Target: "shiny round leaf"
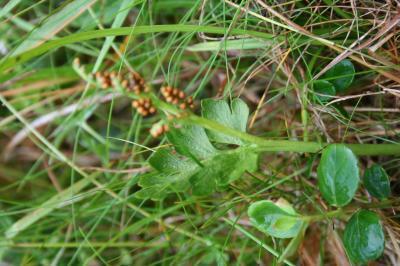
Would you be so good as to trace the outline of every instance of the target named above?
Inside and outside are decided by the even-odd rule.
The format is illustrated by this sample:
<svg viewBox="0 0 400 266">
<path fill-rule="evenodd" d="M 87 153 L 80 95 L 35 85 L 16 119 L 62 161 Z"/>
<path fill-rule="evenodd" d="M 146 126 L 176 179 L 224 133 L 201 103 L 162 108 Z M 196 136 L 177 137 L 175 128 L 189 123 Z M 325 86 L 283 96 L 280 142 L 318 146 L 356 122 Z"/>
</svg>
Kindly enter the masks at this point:
<svg viewBox="0 0 400 266">
<path fill-rule="evenodd" d="M 316 103 L 326 103 L 330 101 L 336 93 L 335 87 L 329 81 L 321 80 L 317 80 L 313 82 L 313 92 L 314 90 L 313 101 Z"/>
<path fill-rule="evenodd" d="M 350 86 L 353 81 L 355 73 L 355 71 L 354 66 L 350 60 L 346 59 L 345 59 L 336 64 L 331 68 L 327 71 L 323 77 L 328 81 L 332 83 L 335 88 L 337 92 L 343 92 Z"/>
<path fill-rule="evenodd" d="M 384 249 L 384 235 L 382 227 L 379 221 L 379 217 L 373 212 L 365 210 L 360 210 L 351 217 L 345 229 L 343 242 L 348 255 L 352 262 L 357 263 L 365 263 L 371 260 L 374 260 L 380 257 Z"/>
<path fill-rule="evenodd" d="M 248 214 L 250 218 L 251 223 L 258 229 L 263 232 L 274 237 L 279 238 L 291 238 L 297 236 L 297 235 L 301 229 L 302 223 L 303 223 L 300 216 L 298 216 L 288 202 L 282 200 L 275 203 L 267 200 L 263 200 L 251 204 L 248 210 Z"/>
<path fill-rule="evenodd" d="M 351 150 L 342 144 L 331 144 L 322 152 L 322 156 L 318 168 L 318 185 L 324 199 L 331 205 L 340 207 L 349 203 L 352 199 L 358 187 L 359 181 L 359 171 L 356 157 Z"/>
<path fill-rule="evenodd" d="M 385 170 L 379 165 L 376 164 L 365 170 L 363 179 L 365 187 L 372 196 L 377 198 L 379 199 L 383 199 L 389 197 L 390 193 L 390 185 L 389 178 Z"/>
</svg>

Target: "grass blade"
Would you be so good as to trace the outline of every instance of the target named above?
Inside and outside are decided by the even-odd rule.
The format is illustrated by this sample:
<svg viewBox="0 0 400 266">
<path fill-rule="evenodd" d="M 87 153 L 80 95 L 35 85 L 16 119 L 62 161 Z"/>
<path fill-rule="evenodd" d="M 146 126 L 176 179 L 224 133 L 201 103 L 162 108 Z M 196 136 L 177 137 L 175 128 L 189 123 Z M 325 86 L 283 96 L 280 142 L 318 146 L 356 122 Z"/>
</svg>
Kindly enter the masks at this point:
<svg viewBox="0 0 400 266">
<path fill-rule="evenodd" d="M 217 51 L 221 49 L 222 48 L 227 51 L 234 50 L 246 50 L 264 48 L 270 44 L 271 42 L 267 41 L 263 41 L 258 39 L 241 39 L 239 40 L 227 40 L 223 42 L 217 41 L 213 41 L 196 44 L 188 47 L 187 48 L 188 51 L 196 52 L 203 51 Z"/>
<path fill-rule="evenodd" d="M 36 209 L 32 212 L 20 219 L 7 229 L 5 233 L 6 238 L 11 239 L 15 237 L 18 233 L 24 230 L 40 219 L 47 215 L 55 209 L 62 207 L 75 201 L 73 196 L 84 188 L 91 182 L 88 178 L 84 178 L 51 198 L 42 204 Z"/>
<path fill-rule="evenodd" d="M 31 32 L 27 38 L 16 48 L 12 55 L 17 55 L 39 45 L 52 37 L 66 26 L 93 4 L 97 0 L 78 0 L 71 2 L 62 8 L 57 12 L 51 16 L 42 24 Z M 0 15 L 1 18 L 1 12 Z"/>
<path fill-rule="evenodd" d="M 7 3 L 4 7 L 0 9 L 0 18 L 1 18 L 6 14 L 9 12 L 22 1 L 20 0 L 11 0 L 11 1 Z"/>
</svg>

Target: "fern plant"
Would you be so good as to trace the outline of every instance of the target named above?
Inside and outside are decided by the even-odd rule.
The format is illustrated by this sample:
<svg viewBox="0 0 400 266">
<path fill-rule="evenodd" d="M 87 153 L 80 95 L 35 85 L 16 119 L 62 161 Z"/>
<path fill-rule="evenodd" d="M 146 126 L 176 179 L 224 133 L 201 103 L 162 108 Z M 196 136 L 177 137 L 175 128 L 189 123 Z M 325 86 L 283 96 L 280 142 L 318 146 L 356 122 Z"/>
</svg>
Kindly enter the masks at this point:
<svg viewBox="0 0 400 266">
<path fill-rule="evenodd" d="M 282 262 L 296 249 L 310 224 L 334 218 L 348 220 L 343 234 L 343 243 L 350 260 L 355 263 L 365 263 L 381 256 L 385 244 L 382 224 L 377 213 L 371 210 L 376 206 L 351 204 L 362 180 L 370 194 L 380 200 L 383 205 L 393 204 L 397 199 L 388 199 L 390 195 L 390 185 L 388 175 L 380 165 L 374 165 L 366 170 L 361 179 L 357 155 L 393 155 L 400 154 L 400 147 L 396 144 L 329 144 L 325 143 L 282 140 L 267 140 L 247 133 L 246 129 L 249 113 L 249 107 L 240 99 L 233 99 L 230 103 L 224 100 L 206 99 L 201 102 L 201 118 L 185 108 L 193 105 L 193 100 L 177 89 L 170 88 L 160 89 L 166 101 L 161 100 L 144 82 L 137 82 L 142 86 L 131 90 L 129 83 L 124 85 L 114 74 L 104 74 L 99 85 L 114 85 L 119 92 L 135 99 L 133 106 L 144 116 L 150 115 L 158 111 L 162 114 L 163 120 L 159 122 L 164 126 L 162 131 L 166 134 L 169 145 L 160 146 L 149 158 L 148 163 L 154 170 L 139 177 L 140 190 L 135 193 L 136 197 L 143 199 L 162 200 L 170 194 L 179 193 L 191 193 L 195 196 L 206 196 L 216 192 L 225 190 L 230 184 L 241 177 L 247 172 L 252 173 L 258 171 L 258 157 L 261 152 L 280 151 L 322 153 L 317 170 L 320 195 L 332 209 L 316 214 L 310 214 L 295 210 L 291 203 L 282 198 L 275 202 L 263 199 L 249 204 L 248 215 L 253 226 L 265 234 L 278 239 L 291 239 L 278 261 Z M 338 92 L 344 92 L 354 79 L 354 68 L 350 61 L 344 60 L 327 72 L 321 80 L 313 81 L 314 93 L 312 100 L 318 104 L 325 103 Z M 77 72 L 84 78 L 91 82 L 81 66 L 76 66 Z M 178 103 L 181 109 L 175 108 Z M 140 81 L 140 76 L 134 75 Z"/>
<path fill-rule="evenodd" d="M 197 125 L 176 122 L 167 134 L 168 140 L 173 147 L 159 148 L 149 159 L 149 163 L 155 171 L 140 177 L 139 184 L 142 189 L 135 193 L 138 198 L 158 200 L 165 198 L 169 193 L 175 193 L 191 191 L 195 196 L 205 196 L 217 191 L 222 191 L 232 182 L 241 177 L 244 173 L 258 171 L 258 153 L 263 150 L 258 145 L 220 131 L 206 129 Z M 382 254 L 384 247 L 384 235 L 379 216 L 373 211 L 351 207 L 350 203 L 354 197 L 360 182 L 358 162 L 356 155 L 345 144 L 331 144 L 324 147 L 318 169 L 318 186 L 323 199 L 335 209 L 327 213 L 314 215 L 300 214 L 285 199 L 280 199 L 276 202 L 265 200 L 254 202 L 249 206 L 248 215 L 252 224 L 258 229 L 266 234 L 276 238 L 293 238 L 287 248 L 292 249 L 299 241 L 310 223 L 328 219 L 346 217 L 353 212 L 344 231 L 343 240 L 344 246 L 349 257 L 354 263 L 364 263 L 377 258 Z M 241 99 L 234 99 L 230 104 L 223 100 L 206 99 L 202 101 L 202 117 L 226 127 L 245 133 L 249 112 L 247 105 Z M 386 199 L 390 193 L 390 186 L 386 171 L 381 167 L 376 165 L 367 170 L 363 179 L 366 187 L 371 194 L 379 199 Z"/>
<path fill-rule="evenodd" d="M 191 189 L 194 195 L 209 195 L 215 191 L 222 190 L 232 182 L 242 176 L 245 171 L 252 172 L 258 169 L 258 154 L 256 146 L 245 142 L 238 138 L 227 135 L 223 133 L 207 130 L 197 125 L 174 125 L 167 134 L 167 138 L 174 148 L 159 148 L 149 159 L 149 164 L 156 170 L 140 178 L 139 185 L 143 188 L 135 194 L 140 198 L 162 199 L 169 193 L 183 192 Z M 230 105 L 226 101 L 208 99 L 201 102 L 202 116 L 230 128 L 245 132 L 249 113 L 247 105 L 240 99 L 233 100 Z"/>
</svg>

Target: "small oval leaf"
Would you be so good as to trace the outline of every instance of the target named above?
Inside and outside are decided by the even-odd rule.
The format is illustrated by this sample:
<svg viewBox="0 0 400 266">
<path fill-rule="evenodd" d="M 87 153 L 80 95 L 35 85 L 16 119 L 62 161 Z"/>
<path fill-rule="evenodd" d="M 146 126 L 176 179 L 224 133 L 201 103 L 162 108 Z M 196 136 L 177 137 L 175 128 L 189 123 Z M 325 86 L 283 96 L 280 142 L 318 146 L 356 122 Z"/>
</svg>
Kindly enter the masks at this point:
<svg viewBox="0 0 400 266">
<path fill-rule="evenodd" d="M 328 81 L 322 80 L 317 80 L 313 82 L 313 89 L 314 93 L 313 98 L 312 98 L 315 103 L 326 103 L 330 101 L 336 93 L 335 86 L 334 88 L 333 84 Z"/>
<path fill-rule="evenodd" d="M 352 199 L 358 187 L 359 179 L 359 170 L 357 164 L 357 158 L 349 148 L 342 144 L 331 144 L 322 153 L 321 160 L 318 167 L 318 185 L 323 197 L 329 204 L 340 207 L 349 203 Z"/>
<path fill-rule="evenodd" d="M 378 215 L 373 212 L 365 210 L 360 210 L 351 217 L 345 229 L 343 242 L 348 255 L 352 262 L 357 263 L 365 263 L 370 260 L 374 260 L 380 257 L 384 249 L 384 235 L 382 227 L 379 221 Z"/>
<path fill-rule="evenodd" d="M 341 61 L 328 70 L 323 77 L 328 81 L 332 83 L 334 86 L 337 92 L 343 92 L 350 86 L 353 81 L 355 73 L 354 65 L 353 65 L 351 61 L 347 59 Z"/>
<path fill-rule="evenodd" d="M 376 164 L 365 170 L 363 179 L 365 187 L 372 196 L 377 198 L 381 200 L 386 198 L 390 196 L 390 183 L 389 178 L 386 172 L 380 165 Z"/>
<path fill-rule="evenodd" d="M 276 204 L 271 201 L 266 200 L 262 200 L 251 204 L 248 210 L 248 214 L 251 222 L 256 228 L 265 233 L 277 238 L 291 238 L 297 236 L 297 235 L 301 229 L 303 223 L 300 216 L 294 211 L 290 204 L 283 200 L 278 201 Z"/>
</svg>

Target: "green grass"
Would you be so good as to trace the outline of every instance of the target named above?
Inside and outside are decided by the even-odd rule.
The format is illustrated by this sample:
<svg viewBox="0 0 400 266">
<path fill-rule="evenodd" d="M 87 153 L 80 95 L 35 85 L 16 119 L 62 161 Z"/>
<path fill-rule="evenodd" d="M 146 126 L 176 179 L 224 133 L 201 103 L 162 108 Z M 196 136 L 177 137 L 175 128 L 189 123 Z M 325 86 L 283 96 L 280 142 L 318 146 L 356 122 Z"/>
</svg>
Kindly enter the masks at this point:
<svg viewBox="0 0 400 266">
<path fill-rule="evenodd" d="M 344 223 L 352 214 L 344 210 L 340 217 L 332 216 L 337 210 L 328 206 L 321 198 L 316 181 L 319 153 L 328 143 L 343 142 L 358 155 L 360 168 L 364 169 L 374 162 L 383 165 L 391 178 L 392 198 L 379 203 L 372 199 L 362 185 L 348 210 L 368 206 L 379 213 L 385 229 L 388 248 L 379 263 L 391 265 L 398 259 L 399 221 L 397 217 L 400 168 L 399 88 L 398 29 L 394 28 L 380 36 L 380 28 L 373 28 L 383 19 L 390 20 L 395 7 L 371 1 L 356 7 L 357 15 L 348 2 L 330 1 L 263 1 L 171 0 L 155 1 L 131 0 L 117 1 L 57 0 L 35 1 L 11 0 L 0 4 L 0 45 L 8 49 L 0 58 L 0 261 L 14 265 L 185 265 L 257 265 L 337 264 L 348 259 L 340 243 Z M 159 88 L 167 84 L 176 87 L 193 96 L 197 105 L 192 113 L 176 121 L 222 132 L 254 144 L 261 153 L 258 172 L 247 173 L 223 190 L 204 197 L 196 197 L 189 191 L 174 193 L 160 201 L 143 200 L 136 197 L 139 178 L 149 170 L 148 158 L 155 150 L 170 145 L 165 135 L 155 138 L 149 134 L 150 127 L 161 120 L 167 121 L 165 113 L 180 114 L 179 109 L 160 100 Z M 296 241 L 273 239 L 250 225 L 246 209 L 255 200 L 286 198 L 298 212 L 315 218 L 315 222 Z M 316 104 L 309 100 L 313 94 L 312 82 L 321 70 L 347 49 L 353 52 L 349 57 L 356 69 L 355 80 L 346 91 L 337 95 L 337 104 Z M 99 71 L 138 72 L 154 92 L 150 96 L 161 111 L 151 117 L 141 117 L 130 104 L 138 95 L 114 88 L 101 89 L 91 74 Z M 200 100 L 207 98 L 233 99 L 242 98 L 250 108 L 250 121 L 256 116 L 246 134 L 200 117 Z M 354 41 L 364 43 L 375 38 L 373 44 L 388 37 L 374 53 L 350 46 Z M 267 3 L 279 15 L 268 12 L 259 2 Z M 84 70 L 73 63 L 79 57 Z"/>
</svg>

